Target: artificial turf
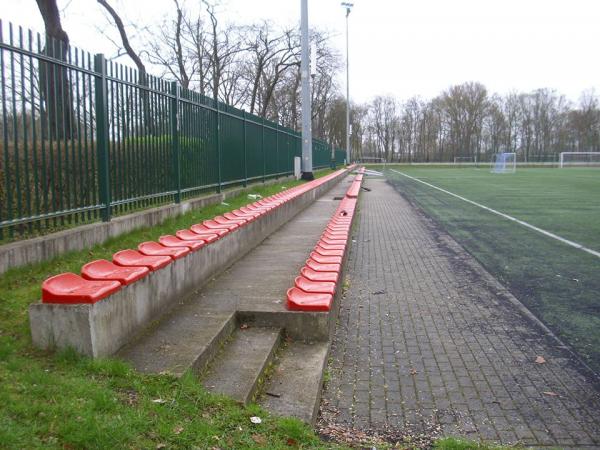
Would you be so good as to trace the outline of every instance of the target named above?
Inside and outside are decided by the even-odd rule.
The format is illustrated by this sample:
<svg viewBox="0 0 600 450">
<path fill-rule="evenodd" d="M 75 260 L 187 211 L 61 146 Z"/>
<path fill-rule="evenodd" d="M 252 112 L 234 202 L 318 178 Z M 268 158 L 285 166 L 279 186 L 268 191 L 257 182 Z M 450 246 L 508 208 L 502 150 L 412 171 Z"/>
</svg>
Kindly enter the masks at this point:
<svg viewBox="0 0 600 450">
<path fill-rule="evenodd" d="M 581 356 L 584 361 L 596 371 L 600 371 L 600 258 L 536 232 L 459 199 L 394 172 L 396 170 L 531 224 L 596 251 L 600 251 L 600 169 L 590 168 L 518 168 L 515 174 L 493 174 L 486 168 L 463 168 L 408 166 L 388 166 L 385 174 L 398 191 L 421 209 L 447 231 L 515 294 L 518 299 L 523 303 Z"/>
</svg>

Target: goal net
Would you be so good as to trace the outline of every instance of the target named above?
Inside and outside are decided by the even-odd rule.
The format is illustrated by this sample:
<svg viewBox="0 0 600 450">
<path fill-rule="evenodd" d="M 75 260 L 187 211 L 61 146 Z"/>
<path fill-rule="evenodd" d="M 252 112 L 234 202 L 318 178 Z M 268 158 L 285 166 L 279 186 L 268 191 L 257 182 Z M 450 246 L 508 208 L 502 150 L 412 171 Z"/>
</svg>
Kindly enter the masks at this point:
<svg viewBox="0 0 600 450">
<path fill-rule="evenodd" d="M 600 152 L 560 152 L 559 166 L 560 168 L 567 167 L 600 167 Z"/>
<path fill-rule="evenodd" d="M 491 163 L 491 173 L 516 173 L 516 153 L 508 153 L 498 153 L 493 155 Z"/>
</svg>

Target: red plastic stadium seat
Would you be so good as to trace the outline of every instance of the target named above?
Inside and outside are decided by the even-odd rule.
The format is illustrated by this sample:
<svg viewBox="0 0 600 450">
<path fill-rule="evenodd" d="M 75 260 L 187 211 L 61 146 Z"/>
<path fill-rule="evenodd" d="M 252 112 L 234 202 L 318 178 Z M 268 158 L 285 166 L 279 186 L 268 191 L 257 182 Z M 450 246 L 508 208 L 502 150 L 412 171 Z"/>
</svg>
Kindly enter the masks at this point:
<svg viewBox="0 0 600 450">
<path fill-rule="evenodd" d="M 338 238 L 332 239 L 326 236 L 322 236 L 320 240 L 320 242 L 330 245 L 343 245 L 345 246 L 347 242 L 347 238 L 342 239 Z"/>
<path fill-rule="evenodd" d="M 118 291 L 121 287 L 121 283 L 117 281 L 91 280 L 87 280 L 73 273 L 64 273 L 46 279 L 42 284 L 42 303 L 48 303 L 71 304 L 92 304 Z"/>
<path fill-rule="evenodd" d="M 348 191 L 347 190 L 346 196 L 350 198 L 357 198 L 359 194 L 360 188 L 360 182 L 353 182 L 353 183 Z"/>
<path fill-rule="evenodd" d="M 300 272 L 303 277 L 307 279 L 312 281 L 323 282 L 330 282 L 337 283 L 339 276 L 339 274 L 335 272 L 319 272 L 312 269 L 310 267 L 304 266 Z"/>
<path fill-rule="evenodd" d="M 146 267 L 152 271 L 155 271 L 166 266 L 172 262 L 171 256 L 153 256 L 145 255 L 135 250 L 127 250 L 119 251 L 113 255 L 113 262 L 118 265 L 123 266 L 141 266 Z"/>
<path fill-rule="evenodd" d="M 208 244 L 220 238 L 217 234 L 198 234 L 189 230 L 185 229 L 186 230 L 180 230 L 176 232 L 177 238 L 187 241 L 197 241 L 201 240 Z"/>
<path fill-rule="evenodd" d="M 201 239 L 193 240 L 184 240 L 172 235 L 167 235 L 159 237 L 159 242 L 163 245 L 167 247 L 188 247 L 191 251 L 195 251 L 201 248 L 206 245 L 206 241 Z"/>
<path fill-rule="evenodd" d="M 246 224 L 247 224 L 248 220 L 246 219 L 239 218 L 235 219 L 228 219 L 222 216 L 217 216 L 212 219 L 217 223 L 225 225 L 236 224 L 241 227 L 242 226 Z"/>
<path fill-rule="evenodd" d="M 338 250 L 345 251 L 347 245 L 343 244 L 328 244 L 321 240 L 318 243 L 318 247 L 319 247 L 326 250 Z"/>
<path fill-rule="evenodd" d="M 144 277 L 150 273 L 149 269 L 145 267 L 127 267 L 119 266 L 109 261 L 103 259 L 99 260 L 93 261 L 84 265 L 81 270 L 82 277 L 88 280 L 102 280 L 117 281 L 124 285 L 128 285 Z"/>
<path fill-rule="evenodd" d="M 202 223 L 206 228 L 217 230 L 221 230 L 226 229 L 224 230 L 232 231 L 238 228 L 239 228 L 239 224 L 237 223 L 232 222 L 228 224 L 219 223 L 213 220 L 207 220 Z"/>
<path fill-rule="evenodd" d="M 345 252 L 344 253 L 344 249 L 326 249 L 319 245 L 317 245 L 314 250 L 317 253 L 323 256 L 334 256 L 343 257 Z"/>
<path fill-rule="evenodd" d="M 156 256 L 168 256 L 175 260 L 180 258 L 190 253 L 190 249 L 184 246 L 180 247 L 167 247 L 156 242 L 145 242 L 138 245 L 138 249 L 141 253 L 145 255 Z"/>
<path fill-rule="evenodd" d="M 323 240 L 324 239 L 335 240 L 341 241 L 339 240 L 347 241 L 349 235 L 346 231 L 346 233 L 332 233 L 328 231 L 325 231 L 322 235 Z"/>
<path fill-rule="evenodd" d="M 228 212 L 223 214 L 223 216 L 227 219 L 236 220 L 243 219 L 249 222 L 256 220 L 256 219 L 261 215 L 257 213 L 253 214 L 245 214 L 240 211 L 231 211 L 233 212 Z"/>
<path fill-rule="evenodd" d="M 290 310 L 303 311 L 329 311 L 334 297 L 330 294 L 316 293 L 307 293 L 295 287 L 292 287 L 287 292 L 287 305 Z"/>
<path fill-rule="evenodd" d="M 335 294 L 336 287 L 336 283 L 332 282 L 322 281 L 313 281 L 301 276 L 295 278 L 295 286 L 307 293 L 327 293 L 333 295 Z"/>
<path fill-rule="evenodd" d="M 313 251 L 310 255 L 310 258 L 315 261 L 319 263 L 326 264 L 341 264 L 342 262 L 342 257 L 340 256 L 324 256 L 318 253 Z"/>
<path fill-rule="evenodd" d="M 331 264 L 319 263 L 310 258 L 306 262 L 306 266 L 318 272 L 331 272 L 340 273 L 341 269 L 341 264 Z"/>
<path fill-rule="evenodd" d="M 221 227 L 221 229 L 208 228 L 202 224 L 195 224 L 190 227 L 191 231 L 196 234 L 201 236 L 206 235 L 216 235 L 220 237 L 228 233 L 228 230 Z"/>
</svg>

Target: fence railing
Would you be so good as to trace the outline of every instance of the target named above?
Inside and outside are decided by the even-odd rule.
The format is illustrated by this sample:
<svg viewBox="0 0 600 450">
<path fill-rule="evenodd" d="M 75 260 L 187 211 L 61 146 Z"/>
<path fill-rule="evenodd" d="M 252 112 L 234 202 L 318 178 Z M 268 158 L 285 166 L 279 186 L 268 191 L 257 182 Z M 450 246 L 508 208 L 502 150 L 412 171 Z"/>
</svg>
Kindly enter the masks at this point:
<svg viewBox="0 0 600 450">
<path fill-rule="evenodd" d="M 293 157 L 301 155 L 301 137 L 297 132 L 156 77 L 141 74 L 133 69 L 62 43 L 0 21 L 0 239 L 37 230 L 50 229 L 66 224 L 100 219 L 110 220 L 111 216 L 154 205 L 176 202 L 210 191 L 293 173 Z M 329 166 L 332 161 L 332 147 L 316 138 L 313 142 L 313 164 L 315 169 Z M 338 149 L 333 152 L 337 165 L 344 161 L 344 152 Z"/>
</svg>

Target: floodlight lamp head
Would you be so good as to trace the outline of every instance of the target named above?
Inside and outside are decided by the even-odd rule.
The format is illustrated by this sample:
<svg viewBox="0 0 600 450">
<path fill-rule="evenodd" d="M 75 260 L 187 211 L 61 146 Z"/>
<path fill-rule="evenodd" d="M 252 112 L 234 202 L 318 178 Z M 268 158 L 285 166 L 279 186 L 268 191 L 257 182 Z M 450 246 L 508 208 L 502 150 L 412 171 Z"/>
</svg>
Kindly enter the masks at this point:
<svg viewBox="0 0 600 450">
<path fill-rule="evenodd" d="M 346 8 L 346 16 L 350 15 L 351 9 L 354 5 L 353 3 L 343 2 L 342 1 L 341 6 L 342 6 Z"/>
</svg>

